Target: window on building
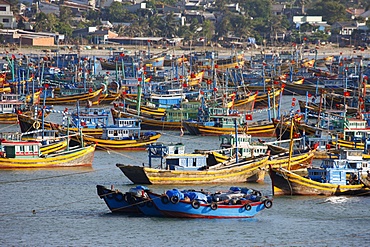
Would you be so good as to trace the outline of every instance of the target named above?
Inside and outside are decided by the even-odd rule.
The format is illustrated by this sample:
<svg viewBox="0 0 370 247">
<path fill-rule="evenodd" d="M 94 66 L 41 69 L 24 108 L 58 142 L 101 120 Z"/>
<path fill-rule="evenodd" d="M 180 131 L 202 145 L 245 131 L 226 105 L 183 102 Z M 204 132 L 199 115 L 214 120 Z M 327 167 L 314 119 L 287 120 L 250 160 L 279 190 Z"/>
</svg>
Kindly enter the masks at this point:
<svg viewBox="0 0 370 247">
<path fill-rule="evenodd" d="M 0 6 L 0 11 L 6 11 L 6 7 L 4 6 Z"/>
<path fill-rule="evenodd" d="M 3 19 L 3 23 L 9 23 L 9 19 Z"/>
</svg>

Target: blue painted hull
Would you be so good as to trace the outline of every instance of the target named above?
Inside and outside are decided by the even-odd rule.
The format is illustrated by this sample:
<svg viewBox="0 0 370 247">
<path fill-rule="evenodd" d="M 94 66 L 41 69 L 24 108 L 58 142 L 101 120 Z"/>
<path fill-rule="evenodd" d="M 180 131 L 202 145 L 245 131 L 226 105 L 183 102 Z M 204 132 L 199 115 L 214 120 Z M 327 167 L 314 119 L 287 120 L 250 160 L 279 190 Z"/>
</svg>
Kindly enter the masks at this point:
<svg viewBox="0 0 370 247">
<path fill-rule="evenodd" d="M 212 209 L 211 204 L 207 203 L 200 203 L 199 208 L 193 207 L 191 202 L 186 201 L 182 200 L 175 204 L 167 200 L 162 200 L 161 195 L 150 192 L 147 193 L 155 205 L 165 216 L 170 217 L 198 218 L 252 218 L 259 212 L 266 208 L 264 201 L 255 202 L 251 202 L 237 205 L 229 205 L 217 204 L 217 208 Z M 247 209 L 246 204 L 250 204 L 250 208 Z"/>
<path fill-rule="evenodd" d="M 147 198 L 137 197 L 129 193 L 130 192 L 123 193 L 117 190 L 112 190 L 100 185 L 97 185 L 98 194 L 105 202 L 112 213 L 123 213 L 139 215 L 142 214 L 146 216 L 160 217 L 164 215 L 157 209 L 152 201 Z"/>
<path fill-rule="evenodd" d="M 106 188 L 104 186 L 98 185 L 97 186 L 97 192 L 99 196 L 103 199 L 112 213 L 120 213 L 135 214 L 139 214 L 142 212 L 136 206 L 131 204 L 130 202 L 124 194 L 118 191 L 114 191 Z"/>
</svg>

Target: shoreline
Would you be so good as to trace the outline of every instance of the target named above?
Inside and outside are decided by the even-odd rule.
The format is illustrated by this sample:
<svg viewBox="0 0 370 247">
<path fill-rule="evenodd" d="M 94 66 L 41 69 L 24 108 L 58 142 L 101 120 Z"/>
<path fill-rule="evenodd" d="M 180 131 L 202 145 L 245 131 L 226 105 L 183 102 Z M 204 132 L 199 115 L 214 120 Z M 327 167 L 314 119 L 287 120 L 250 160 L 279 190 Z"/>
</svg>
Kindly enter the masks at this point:
<svg viewBox="0 0 370 247">
<path fill-rule="evenodd" d="M 111 56 L 115 52 L 120 52 L 130 54 L 134 54 L 138 51 L 147 51 L 149 47 L 145 46 L 103 46 L 98 49 L 94 48 L 88 49 L 84 48 L 90 46 L 81 46 L 68 49 L 63 49 L 64 46 L 59 48 L 57 46 L 53 47 L 23 47 L 19 48 L 15 47 L 0 47 L 0 54 L 29 55 L 27 54 L 54 55 L 57 50 L 59 54 L 79 54 L 82 56 L 105 56 L 103 57 Z M 159 48 L 150 48 L 150 53 L 155 54 L 160 54 L 165 53 L 179 56 L 193 52 L 215 51 L 222 56 L 226 56 L 234 54 L 238 54 L 243 52 L 246 56 L 253 56 L 259 54 L 290 53 L 295 49 L 287 46 L 283 47 L 263 47 L 247 49 L 235 48 L 236 49 L 205 46 L 194 47 L 192 50 L 181 49 L 180 47 L 166 48 L 167 49 Z M 349 56 L 370 55 L 370 50 L 362 50 L 351 47 L 341 47 L 339 48 L 332 45 L 326 45 L 324 46 L 316 47 L 317 56 L 323 56 L 338 55 Z M 301 48 L 302 56 L 305 57 L 310 57 L 315 56 L 315 46 L 310 46 L 306 49 Z"/>
</svg>

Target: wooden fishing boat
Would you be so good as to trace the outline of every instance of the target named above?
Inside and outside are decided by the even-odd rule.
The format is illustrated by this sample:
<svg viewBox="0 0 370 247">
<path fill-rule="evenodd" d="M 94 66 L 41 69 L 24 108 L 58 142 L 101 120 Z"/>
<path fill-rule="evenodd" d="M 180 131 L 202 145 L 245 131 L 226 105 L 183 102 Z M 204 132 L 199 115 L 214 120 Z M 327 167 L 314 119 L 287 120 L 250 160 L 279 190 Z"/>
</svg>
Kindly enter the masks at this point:
<svg viewBox="0 0 370 247">
<path fill-rule="evenodd" d="M 235 126 L 234 122 L 229 119 L 222 119 L 222 126 L 224 127 L 219 127 L 197 122 L 187 121 L 183 122 L 184 128 L 192 135 L 198 135 L 211 136 L 220 135 L 224 134 L 229 133 L 235 134 Z M 245 133 L 254 137 L 275 137 L 275 128 L 274 124 L 268 121 L 262 120 L 264 121 L 258 121 L 246 124 L 238 127 L 238 133 Z M 219 118 L 223 118 L 221 115 Z"/>
<path fill-rule="evenodd" d="M 191 184 L 243 182 L 254 180 L 260 177 L 260 172 L 265 166 L 265 164 L 268 158 L 267 156 L 258 157 L 249 159 L 233 160 L 208 167 L 205 155 L 197 154 L 186 154 L 177 148 L 168 149 L 165 145 L 151 145 L 148 147 L 149 159 L 149 167 L 141 166 L 119 164 L 115 165 L 135 184 Z M 166 153 L 165 159 L 166 163 L 164 168 L 152 168 L 151 161 L 153 157 L 164 159 L 163 153 Z"/>
<path fill-rule="evenodd" d="M 328 169 L 320 169 L 316 168 L 308 169 L 308 176 L 302 176 L 284 168 L 270 169 L 270 175 L 273 186 L 273 195 L 307 195 L 311 196 L 315 195 L 332 196 L 349 195 L 366 196 L 370 196 L 370 188 L 364 185 L 363 183 L 349 184 L 349 180 L 346 180 L 347 174 L 358 172 L 356 169 L 343 168 L 342 166 L 339 168 L 332 167 L 332 170 Z M 331 177 L 336 173 L 335 177 L 340 178 L 336 180 Z"/>
<path fill-rule="evenodd" d="M 291 171 L 290 167 L 286 168 L 274 168 L 270 167 L 270 175 L 272 182 L 274 195 L 323 195 L 327 196 L 338 195 L 370 195 L 370 188 L 366 187 L 361 181 L 361 178 L 370 172 L 369 162 L 362 159 L 362 151 L 358 150 L 342 150 L 341 159 L 324 159 L 320 167 L 307 168 L 303 173 L 304 175 Z"/>
<path fill-rule="evenodd" d="M 264 209 L 272 207 L 272 199 L 265 196 L 258 196 L 249 193 L 250 189 L 244 188 L 231 187 L 229 191 L 217 194 L 213 194 L 209 192 L 193 191 L 180 191 L 176 189 L 171 190 L 167 190 L 165 194 L 159 194 L 149 191 L 147 193 L 150 199 L 158 210 L 166 217 L 197 218 L 251 218 Z"/>
<path fill-rule="evenodd" d="M 256 98 L 254 105 L 255 108 L 258 109 L 269 107 L 273 107 L 276 108 L 279 104 L 279 100 L 281 96 L 284 89 L 283 88 L 281 89 L 273 89 L 272 93 L 268 91 L 267 93 L 259 92 Z"/>
<path fill-rule="evenodd" d="M 140 213 L 139 206 L 138 208 L 135 204 L 137 199 L 137 197 L 131 196 L 133 195 L 129 192 L 123 193 L 117 190 L 107 188 L 101 185 L 97 185 L 97 193 L 100 198 L 104 200 L 106 204 L 112 213 L 138 214 Z M 143 185 L 139 187 L 142 188 L 142 194 L 145 193 L 145 190 L 149 190 L 145 187 L 145 189 Z"/>
<path fill-rule="evenodd" d="M 31 132 L 27 132 L 20 134 L 16 133 L 16 134 L 12 133 L 12 137 L 6 136 L 5 139 L 29 141 L 37 141 L 41 143 L 42 145 L 40 149 L 41 154 L 47 154 L 54 153 L 58 151 L 66 149 L 69 144 L 69 138 L 66 136 L 59 136 L 59 131 L 57 130 L 56 130 L 39 129 Z M 19 135 L 19 137 L 14 137 L 14 135 Z"/>
<path fill-rule="evenodd" d="M 102 135 L 92 135 L 82 134 L 83 141 L 89 143 L 95 143 L 98 149 L 145 149 L 147 145 L 155 142 L 159 139 L 161 135 L 159 132 L 147 131 L 148 132 L 141 131 L 140 120 L 136 118 L 116 118 L 115 120 L 116 124 L 112 125 L 102 126 Z M 77 137 L 74 137 L 75 141 L 79 142 L 81 140 Z M 63 132 L 67 130 L 64 129 Z"/>
<path fill-rule="evenodd" d="M 43 145 L 37 141 L 8 141 L 6 140 L 1 142 L 0 165 L 0 169 L 30 168 L 41 168 L 64 167 L 91 166 L 93 161 L 95 148 L 95 144 L 84 147 L 70 147 L 65 150 L 53 153 L 46 154 L 42 154 L 40 148 Z"/>
<path fill-rule="evenodd" d="M 236 56 L 231 56 L 227 58 L 209 59 L 203 59 L 198 61 L 196 65 L 196 66 L 199 70 L 206 69 L 215 69 L 223 71 L 227 69 L 232 69 L 239 68 L 243 67 L 245 63 L 243 54 L 240 54 Z M 214 67 L 211 66 L 213 65 Z"/>
<path fill-rule="evenodd" d="M 151 114 L 149 109 L 146 107 L 141 107 L 139 112 L 135 109 L 129 108 L 123 109 L 123 107 L 115 107 L 111 109 L 111 111 L 114 122 L 116 118 L 123 117 L 135 117 L 141 120 L 141 126 L 143 130 L 181 130 L 183 127 L 182 121 L 186 121 L 190 119 L 197 119 L 198 109 L 202 103 L 198 102 L 182 102 L 179 108 L 175 107 L 169 108 L 162 112 L 161 113 L 158 109 L 157 114 Z"/>
<path fill-rule="evenodd" d="M 63 94 L 65 95 L 47 97 L 45 100 L 45 104 L 48 105 L 55 105 L 62 104 L 60 105 L 69 104 L 74 104 L 78 101 L 83 102 L 83 101 L 87 102 L 91 102 L 92 105 L 96 105 L 99 104 L 100 95 L 101 95 L 103 89 L 98 89 L 94 91 L 90 90 L 89 92 L 85 92 L 74 94 Z"/>
<path fill-rule="evenodd" d="M 18 119 L 17 118 L 17 114 L 23 112 L 29 111 L 30 109 L 31 104 L 35 104 L 38 103 L 40 92 L 36 92 L 33 97 L 29 95 L 28 94 L 25 98 L 20 95 L 16 94 L 0 94 L 0 124 L 16 124 Z"/>
</svg>

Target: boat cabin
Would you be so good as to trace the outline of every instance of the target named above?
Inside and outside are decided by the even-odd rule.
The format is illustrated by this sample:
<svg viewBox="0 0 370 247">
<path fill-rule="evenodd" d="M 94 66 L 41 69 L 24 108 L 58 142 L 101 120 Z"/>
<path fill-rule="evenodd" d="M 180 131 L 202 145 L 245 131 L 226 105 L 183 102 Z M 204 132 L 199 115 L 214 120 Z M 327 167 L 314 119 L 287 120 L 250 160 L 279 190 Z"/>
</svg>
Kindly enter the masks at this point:
<svg viewBox="0 0 370 247">
<path fill-rule="evenodd" d="M 207 155 L 201 154 L 185 154 L 185 145 L 181 143 L 173 144 L 168 144 L 166 145 L 162 143 L 156 143 L 148 145 L 149 167 L 152 167 L 152 158 L 159 158 L 161 159 L 160 163 L 160 167 L 169 170 L 198 170 L 204 168 L 207 164 Z"/>
<path fill-rule="evenodd" d="M 73 113 L 72 116 L 72 124 L 77 127 L 82 128 L 101 128 L 108 125 L 109 117 L 109 111 L 108 113 L 105 109 L 95 108 L 85 108 L 87 109 L 83 112 L 77 113 Z"/>
<path fill-rule="evenodd" d="M 180 170 L 182 171 L 187 170 L 191 171 L 192 170 L 199 170 L 207 166 L 207 155 L 201 154 L 171 154 L 166 156 L 166 168 L 169 170 Z"/>
<path fill-rule="evenodd" d="M 40 155 L 40 148 L 42 144 L 36 141 L 10 141 L 6 140 L 1 142 L 1 146 L 0 155 L 1 157 L 12 158 L 32 158 L 39 157 Z"/>
<path fill-rule="evenodd" d="M 16 94 L 0 94 L 0 113 L 15 113 L 17 109 L 18 110 L 21 110 L 22 106 L 25 106 L 25 104 L 24 100 L 22 100 L 20 95 Z"/>
<path fill-rule="evenodd" d="M 245 158 L 254 157 L 266 154 L 268 147 L 267 145 L 253 145 L 252 143 L 252 139 L 251 135 L 242 134 L 238 134 L 237 137 L 238 142 L 237 140 L 236 142 L 236 135 L 227 134 L 219 136 L 221 152 L 225 155 L 231 157 L 235 156 L 236 148 L 238 146 L 238 150 L 239 156 Z"/>
<path fill-rule="evenodd" d="M 308 177 L 313 180 L 324 183 L 336 184 L 340 185 L 359 184 L 360 182 L 360 171 L 357 169 L 349 167 L 347 160 L 341 160 L 327 159 L 323 161 L 323 162 L 320 168 L 308 168 Z"/>
<path fill-rule="evenodd" d="M 362 141 L 366 139 L 369 136 L 370 132 L 370 128 L 367 127 L 367 121 L 362 119 L 347 119 L 344 123 L 343 139 L 349 141 Z"/>
<path fill-rule="evenodd" d="M 131 118 L 116 118 L 116 125 L 111 125 L 103 127 L 102 139 L 109 140 L 118 140 L 131 139 L 135 139 L 135 137 L 139 137 L 141 128 L 139 119 Z"/>
</svg>

